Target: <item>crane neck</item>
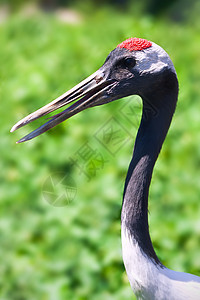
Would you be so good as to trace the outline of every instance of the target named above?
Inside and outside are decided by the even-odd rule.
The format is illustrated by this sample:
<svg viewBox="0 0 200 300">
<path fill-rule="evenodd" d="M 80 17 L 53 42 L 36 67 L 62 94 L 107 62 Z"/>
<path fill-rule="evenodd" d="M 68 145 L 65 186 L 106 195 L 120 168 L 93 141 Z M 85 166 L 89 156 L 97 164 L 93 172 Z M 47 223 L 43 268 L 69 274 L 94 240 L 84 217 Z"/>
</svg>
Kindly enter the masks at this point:
<svg viewBox="0 0 200 300">
<path fill-rule="evenodd" d="M 178 92 L 178 84 L 176 76 L 173 72 L 170 77 L 171 82 L 166 84 L 166 83 L 153 93 L 142 95 L 143 103 L 143 111 L 140 125 L 136 139 L 132 158 L 129 166 L 125 184 L 123 200 L 121 220 L 122 220 L 122 226 L 126 228 L 131 239 L 136 242 L 143 253 L 155 263 L 161 265 L 161 264 L 153 248 L 149 232 L 148 219 L 148 198 L 149 190 L 153 169 L 169 128 L 176 105 Z"/>
</svg>

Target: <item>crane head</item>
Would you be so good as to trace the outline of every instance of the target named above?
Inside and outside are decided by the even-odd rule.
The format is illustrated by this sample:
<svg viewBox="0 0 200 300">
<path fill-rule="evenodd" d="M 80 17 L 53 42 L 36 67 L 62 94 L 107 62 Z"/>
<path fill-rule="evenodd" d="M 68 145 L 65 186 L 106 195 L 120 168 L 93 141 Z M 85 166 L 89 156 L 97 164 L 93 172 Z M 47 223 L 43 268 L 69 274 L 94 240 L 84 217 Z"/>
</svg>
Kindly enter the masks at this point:
<svg viewBox="0 0 200 300">
<path fill-rule="evenodd" d="M 145 99 L 145 95 L 155 92 L 160 86 L 167 74 L 171 73 L 176 74 L 173 64 L 167 53 L 160 47 L 154 43 L 143 39 L 134 38 L 130 38 L 118 45 L 107 57 L 101 68 L 80 83 L 59 97 L 43 107 L 32 113 L 17 123 L 12 127 L 11 132 L 37 119 L 73 102 L 74 102 L 63 111 L 53 116 L 44 124 L 29 134 L 19 140 L 17 144 L 31 139 L 41 134 L 54 127 L 65 120 L 78 113 L 88 108 L 104 104 L 130 95 L 138 95 Z"/>
</svg>

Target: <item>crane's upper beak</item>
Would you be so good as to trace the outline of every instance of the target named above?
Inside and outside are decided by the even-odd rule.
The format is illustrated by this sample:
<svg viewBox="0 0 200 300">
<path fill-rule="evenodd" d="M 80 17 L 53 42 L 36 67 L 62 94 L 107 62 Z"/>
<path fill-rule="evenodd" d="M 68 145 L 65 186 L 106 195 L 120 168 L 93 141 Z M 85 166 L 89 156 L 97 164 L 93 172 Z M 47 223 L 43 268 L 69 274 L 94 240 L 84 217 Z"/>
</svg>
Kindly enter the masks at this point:
<svg viewBox="0 0 200 300">
<path fill-rule="evenodd" d="M 110 79 L 106 79 L 105 73 L 100 69 L 94 73 L 86 79 L 53 101 L 24 118 L 17 123 L 12 127 L 11 132 L 35 120 L 72 102 L 78 100 L 73 104 L 60 113 L 57 114 L 49 118 L 50 120 L 29 134 L 19 140 L 17 143 L 20 143 L 31 139 L 45 132 L 50 129 L 79 112 L 84 110 L 90 107 L 103 104 L 112 101 L 109 91 L 116 85 L 117 81 Z"/>
</svg>

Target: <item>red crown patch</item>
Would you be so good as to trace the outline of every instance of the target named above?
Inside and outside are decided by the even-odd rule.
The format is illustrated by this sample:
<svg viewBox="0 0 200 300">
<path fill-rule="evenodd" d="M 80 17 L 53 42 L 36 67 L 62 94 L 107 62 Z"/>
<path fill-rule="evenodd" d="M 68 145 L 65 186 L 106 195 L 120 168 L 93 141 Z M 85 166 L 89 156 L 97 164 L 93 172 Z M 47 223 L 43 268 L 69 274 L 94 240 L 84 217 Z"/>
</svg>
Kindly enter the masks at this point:
<svg viewBox="0 0 200 300">
<path fill-rule="evenodd" d="M 118 48 L 124 48 L 130 51 L 138 51 L 143 50 L 147 48 L 152 46 L 152 42 L 149 41 L 144 39 L 138 38 L 130 38 L 117 45 Z"/>
</svg>

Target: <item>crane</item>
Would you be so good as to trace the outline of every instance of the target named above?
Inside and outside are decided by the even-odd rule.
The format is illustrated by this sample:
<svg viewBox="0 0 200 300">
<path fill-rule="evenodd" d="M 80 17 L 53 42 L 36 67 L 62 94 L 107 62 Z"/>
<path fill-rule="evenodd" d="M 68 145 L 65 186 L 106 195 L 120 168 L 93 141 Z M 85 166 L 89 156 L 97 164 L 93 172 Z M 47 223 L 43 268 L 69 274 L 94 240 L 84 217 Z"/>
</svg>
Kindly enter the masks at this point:
<svg viewBox="0 0 200 300">
<path fill-rule="evenodd" d="M 150 236 L 148 222 L 148 195 L 153 169 L 169 128 L 175 110 L 178 97 L 178 81 L 174 66 L 168 54 L 159 46 L 153 42 L 139 38 L 129 38 L 118 45 L 107 57 L 103 65 L 97 71 L 70 90 L 48 104 L 29 115 L 14 125 L 11 132 L 57 109 L 77 100 L 60 113 L 53 116 L 44 124 L 18 141 L 20 143 L 32 139 L 74 115 L 88 108 L 101 105 L 131 95 L 138 95 L 142 98 L 143 106 L 141 121 L 136 138 L 133 153 L 126 177 L 123 198 L 121 218 L 122 256 L 130 284 L 137 298 L 149 300 L 200 300 L 200 277 L 191 274 L 174 271 L 169 269 L 162 264 L 155 253 Z"/>
</svg>

